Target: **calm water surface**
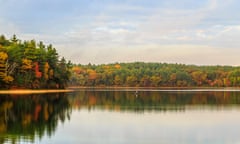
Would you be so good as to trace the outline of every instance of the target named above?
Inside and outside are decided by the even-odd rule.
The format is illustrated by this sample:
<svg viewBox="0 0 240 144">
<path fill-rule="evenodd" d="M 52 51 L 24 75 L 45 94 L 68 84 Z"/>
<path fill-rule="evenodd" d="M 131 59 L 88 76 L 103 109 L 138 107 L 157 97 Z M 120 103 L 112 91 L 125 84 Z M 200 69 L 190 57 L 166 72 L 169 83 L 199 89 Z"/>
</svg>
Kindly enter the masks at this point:
<svg viewBox="0 0 240 144">
<path fill-rule="evenodd" d="M 200 143 L 218 144 L 225 143 L 240 143 L 240 91 L 163 91 L 139 90 L 138 92 L 126 90 L 119 91 L 113 90 L 82 90 L 78 92 L 49 94 L 15 95 L 0 95 L 0 143 L 22 143 L 63 144 L 69 143 L 100 144 L 154 144 L 165 143 L 163 144 L 181 143 L 185 144 Z"/>
</svg>

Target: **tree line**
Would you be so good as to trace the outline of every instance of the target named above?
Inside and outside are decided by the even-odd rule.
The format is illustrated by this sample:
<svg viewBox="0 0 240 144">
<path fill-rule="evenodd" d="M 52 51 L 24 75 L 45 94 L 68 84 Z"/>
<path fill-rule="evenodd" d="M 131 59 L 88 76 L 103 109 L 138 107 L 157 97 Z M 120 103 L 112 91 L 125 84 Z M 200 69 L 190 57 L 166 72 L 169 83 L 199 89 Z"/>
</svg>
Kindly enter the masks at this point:
<svg viewBox="0 0 240 144">
<path fill-rule="evenodd" d="M 72 75 L 71 75 L 69 83 L 70 85 L 87 86 L 114 86 L 147 87 L 235 87 L 240 86 L 240 67 L 228 66 L 202 66 L 192 65 L 178 64 L 156 63 L 134 62 L 132 63 L 120 63 L 106 64 L 94 65 L 90 64 L 86 65 L 74 65 L 71 70 Z"/>
<path fill-rule="evenodd" d="M 67 85 L 74 86 L 105 86 L 128 87 L 235 87 L 240 86 L 240 67 L 228 66 L 203 66 L 179 64 L 157 63 L 134 62 L 130 63 L 123 63 L 101 64 L 97 65 L 93 64 L 81 65 L 83 64 L 72 64 L 69 60 L 68 62 L 62 57 L 60 57 L 55 48 L 51 44 L 46 45 L 41 41 L 37 43 L 35 40 L 23 41 L 19 40 L 14 34 L 12 38 L 8 39 L 2 34 L 0 37 L 0 89 L 29 88 L 33 89 L 52 88 L 66 88 Z"/>
<path fill-rule="evenodd" d="M 25 41 L 20 41 L 14 34 L 11 39 L 7 39 L 4 35 L 0 35 L 0 87 L 1 89 L 6 88 L 29 88 L 33 89 L 46 88 L 65 88 L 70 76 L 70 62 L 66 62 L 65 58 L 60 58 L 55 48 L 51 44 L 45 45 L 41 40 L 38 44 L 35 40 Z"/>
</svg>

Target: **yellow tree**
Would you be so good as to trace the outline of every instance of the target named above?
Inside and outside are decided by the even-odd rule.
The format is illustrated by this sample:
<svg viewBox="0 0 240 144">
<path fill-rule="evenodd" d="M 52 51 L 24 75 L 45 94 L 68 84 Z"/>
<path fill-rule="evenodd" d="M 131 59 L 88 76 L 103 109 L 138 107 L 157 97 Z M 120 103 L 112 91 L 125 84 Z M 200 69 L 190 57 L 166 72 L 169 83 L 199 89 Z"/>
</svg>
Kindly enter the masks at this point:
<svg viewBox="0 0 240 144">
<path fill-rule="evenodd" d="M 6 73 L 6 61 L 8 57 L 8 55 L 4 52 L 0 52 L 0 77 L 3 79 L 5 77 Z"/>
<path fill-rule="evenodd" d="M 113 66 L 117 69 L 121 69 L 121 65 L 120 64 L 116 64 Z"/>
<path fill-rule="evenodd" d="M 90 85 L 94 85 L 95 83 L 96 78 L 97 80 L 97 76 L 98 76 L 96 71 L 91 69 L 89 69 L 87 70 L 88 76 L 88 84 Z"/>
<path fill-rule="evenodd" d="M 33 64 L 32 60 L 25 58 L 23 58 L 21 64 L 21 68 L 23 83 L 21 86 L 27 87 L 31 87 L 32 85 L 32 81 L 33 83 L 32 78 L 34 77 Z"/>
<path fill-rule="evenodd" d="M 119 75 L 116 75 L 114 78 L 114 84 L 117 85 L 121 85 L 122 83 L 122 81 Z"/>
<path fill-rule="evenodd" d="M 23 60 L 22 58 L 22 67 L 21 67 L 23 71 L 32 70 L 33 66 L 32 64 L 32 60 L 24 58 Z"/>
<path fill-rule="evenodd" d="M 14 80 L 12 76 L 7 75 L 7 69 L 6 65 L 8 57 L 7 53 L 6 53 L 2 51 L 1 53 L 0 51 L 0 79 L 4 82 L 8 84 Z"/>
<path fill-rule="evenodd" d="M 44 79 L 47 80 L 49 79 L 49 69 L 50 67 L 47 61 L 44 66 Z"/>
<path fill-rule="evenodd" d="M 153 76 L 150 78 L 152 86 L 156 87 L 159 86 L 162 79 L 161 76 Z"/>
<path fill-rule="evenodd" d="M 194 82 L 196 82 L 198 86 L 200 86 L 205 82 L 207 78 L 207 74 L 201 71 L 195 71 L 191 73 L 192 78 Z"/>
</svg>

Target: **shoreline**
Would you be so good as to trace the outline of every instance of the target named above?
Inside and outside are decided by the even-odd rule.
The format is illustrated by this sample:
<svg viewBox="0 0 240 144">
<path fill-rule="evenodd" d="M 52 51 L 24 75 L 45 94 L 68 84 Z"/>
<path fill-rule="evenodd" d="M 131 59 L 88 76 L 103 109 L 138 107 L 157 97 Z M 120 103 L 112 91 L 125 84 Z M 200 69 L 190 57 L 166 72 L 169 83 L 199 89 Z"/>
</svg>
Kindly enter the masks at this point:
<svg viewBox="0 0 240 144">
<path fill-rule="evenodd" d="M 31 89 L 16 89 L 12 90 L 0 90 L 0 94 L 36 94 L 51 93 L 58 93 L 67 92 L 71 92 L 75 90 L 67 89 L 48 89 L 50 90 L 46 89 L 35 90 Z"/>
<path fill-rule="evenodd" d="M 168 90 L 175 89 L 239 89 L 240 91 L 240 87 L 133 87 L 125 86 L 127 87 L 121 86 L 92 86 L 94 87 L 88 86 L 70 86 L 66 88 L 68 89 L 72 89 L 70 90 L 79 89 L 170 89 Z"/>
<path fill-rule="evenodd" d="M 30 89 L 16 89 L 4 90 L 0 90 L 0 95 L 3 94 L 36 94 L 53 93 L 58 93 L 71 92 L 85 90 L 107 90 L 117 90 L 142 91 L 149 91 L 147 90 L 154 91 L 240 91 L 240 87 L 87 87 L 71 86 L 73 87 L 69 87 L 66 89 L 42 89 L 38 90 Z"/>
<path fill-rule="evenodd" d="M 74 91 L 109 91 L 144 91 L 151 91 L 174 92 L 178 92 L 176 91 L 182 92 L 180 91 L 185 92 L 195 91 L 202 92 L 217 91 L 221 92 L 234 91 L 240 91 L 240 87 L 68 87 L 68 89 L 70 89 Z"/>
</svg>

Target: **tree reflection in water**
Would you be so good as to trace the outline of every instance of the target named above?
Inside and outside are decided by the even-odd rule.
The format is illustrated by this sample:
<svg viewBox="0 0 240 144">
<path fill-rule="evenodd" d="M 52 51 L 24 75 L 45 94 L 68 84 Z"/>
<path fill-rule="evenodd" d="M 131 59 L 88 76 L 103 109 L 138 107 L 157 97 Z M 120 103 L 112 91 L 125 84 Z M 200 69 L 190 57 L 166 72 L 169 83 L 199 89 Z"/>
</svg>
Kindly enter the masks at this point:
<svg viewBox="0 0 240 144">
<path fill-rule="evenodd" d="M 69 109 L 69 103 L 67 97 L 62 92 L 57 94 L 27 95 L 0 95 L 0 143 L 8 142 L 9 143 L 18 143 L 22 138 L 25 141 L 34 142 L 36 138 L 41 139 L 45 135 L 52 136 L 57 128 L 59 121 L 63 122 L 67 119 L 70 119 L 71 109 Z"/>
<path fill-rule="evenodd" d="M 134 91 L 104 91 L 83 91 L 72 93 L 70 98 L 71 104 L 75 109 L 88 108 L 89 110 L 94 109 L 101 109 L 119 111 L 130 111 L 134 112 L 155 111 L 159 112 L 164 111 L 183 111 L 191 107 L 198 108 L 205 107 L 209 107 L 216 108 L 223 107 L 238 106 L 240 103 L 240 92 L 218 91 L 205 91 L 201 92 L 187 91 L 183 92 L 175 91 L 170 91 L 166 92 L 160 91 L 138 91 L 138 94 Z"/>
<path fill-rule="evenodd" d="M 227 92 L 229 91 L 221 92 L 217 91 L 203 92 L 196 92 L 190 91 L 184 92 L 170 91 L 166 92 L 158 91 L 138 91 L 137 93 L 134 91 L 94 90 L 83 90 L 75 92 L 67 93 L 43 94 L 35 95 L 37 94 L 29 95 L 0 95 L 0 143 L 17 143 L 20 141 L 35 143 L 37 139 L 41 140 L 45 136 L 51 137 L 55 132 L 59 122 L 64 122 L 68 119 L 69 121 L 72 110 L 84 109 L 93 110 L 97 109 L 100 110 L 108 110 L 118 112 L 118 111 L 125 112 L 135 112 L 143 114 L 150 111 L 159 112 L 182 112 L 191 108 L 209 108 L 213 109 L 235 107 L 239 107 L 240 101 L 240 92 Z"/>
</svg>

